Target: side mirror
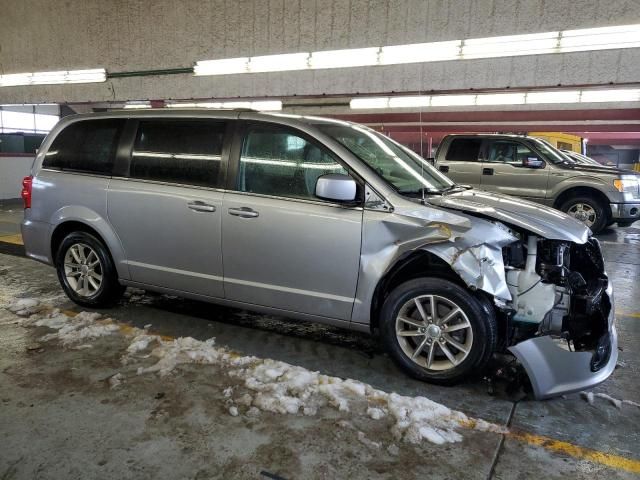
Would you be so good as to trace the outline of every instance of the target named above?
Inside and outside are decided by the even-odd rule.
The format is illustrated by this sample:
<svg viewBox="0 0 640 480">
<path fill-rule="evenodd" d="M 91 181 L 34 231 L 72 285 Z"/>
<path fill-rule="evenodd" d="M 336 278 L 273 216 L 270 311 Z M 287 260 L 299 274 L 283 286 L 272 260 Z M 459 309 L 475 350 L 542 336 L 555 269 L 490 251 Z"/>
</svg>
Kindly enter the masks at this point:
<svg viewBox="0 0 640 480">
<path fill-rule="evenodd" d="M 544 167 L 544 163 L 541 159 L 537 157 L 530 156 L 528 157 L 524 157 L 522 161 L 522 166 L 526 168 L 542 168 Z"/>
<path fill-rule="evenodd" d="M 355 180 L 347 174 L 327 174 L 319 177 L 316 182 L 315 192 L 315 196 L 321 199 L 337 202 L 346 203 L 356 201 L 356 196 L 357 186 Z"/>
</svg>

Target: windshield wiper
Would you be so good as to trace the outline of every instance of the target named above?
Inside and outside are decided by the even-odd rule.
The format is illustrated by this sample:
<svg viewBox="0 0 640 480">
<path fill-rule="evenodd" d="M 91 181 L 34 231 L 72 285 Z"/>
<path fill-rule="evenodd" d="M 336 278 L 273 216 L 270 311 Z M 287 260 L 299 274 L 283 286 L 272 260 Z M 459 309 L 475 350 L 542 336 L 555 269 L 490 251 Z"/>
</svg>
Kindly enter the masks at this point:
<svg viewBox="0 0 640 480">
<path fill-rule="evenodd" d="M 462 190 L 467 190 L 471 188 L 470 186 L 454 184 L 441 189 L 427 188 L 421 188 L 416 190 L 408 191 L 400 191 L 401 194 L 414 196 L 412 195 L 420 196 L 424 193 L 426 195 L 441 195 L 455 191 Z"/>
</svg>

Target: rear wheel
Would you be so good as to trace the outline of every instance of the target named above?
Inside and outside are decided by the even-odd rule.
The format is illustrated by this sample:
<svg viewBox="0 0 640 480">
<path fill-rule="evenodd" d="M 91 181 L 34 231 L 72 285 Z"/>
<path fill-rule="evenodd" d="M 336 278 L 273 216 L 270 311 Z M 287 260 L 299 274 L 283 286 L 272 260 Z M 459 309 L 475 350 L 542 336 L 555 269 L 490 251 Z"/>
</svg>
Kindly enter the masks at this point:
<svg viewBox="0 0 640 480">
<path fill-rule="evenodd" d="M 104 244 L 94 236 L 86 232 L 71 232 L 64 238 L 59 247 L 56 256 L 56 268 L 59 280 L 67 296 L 76 303 L 83 306 L 95 308 L 108 307 L 116 303 L 121 297 L 126 287 L 119 284 L 115 266 Z"/>
<path fill-rule="evenodd" d="M 480 372 L 491 357 L 496 347 L 496 320 L 493 312 L 486 308 L 467 290 L 447 280 L 432 278 L 420 278 L 403 283 L 392 291 L 383 305 L 380 322 L 382 338 L 386 348 L 393 359 L 405 372 L 417 379 L 438 384 L 455 384 L 472 374 Z"/>
<path fill-rule="evenodd" d="M 606 207 L 602 202 L 595 198 L 583 196 L 577 196 L 569 199 L 560 206 L 560 210 L 575 218 L 583 223 L 587 226 L 595 233 L 600 232 L 607 224 L 609 220 Z"/>
</svg>

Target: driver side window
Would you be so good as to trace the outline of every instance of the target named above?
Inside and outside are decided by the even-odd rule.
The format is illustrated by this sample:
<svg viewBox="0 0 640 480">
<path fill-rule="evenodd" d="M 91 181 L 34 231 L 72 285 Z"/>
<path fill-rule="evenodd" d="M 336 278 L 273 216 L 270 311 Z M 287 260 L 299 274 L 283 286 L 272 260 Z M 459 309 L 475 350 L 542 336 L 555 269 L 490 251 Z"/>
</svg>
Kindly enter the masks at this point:
<svg viewBox="0 0 640 480">
<path fill-rule="evenodd" d="M 285 197 L 319 200 L 315 195 L 315 188 L 318 177 L 331 173 L 347 174 L 346 170 L 325 150 L 290 131 L 275 127 L 258 127 L 249 128 L 244 140 L 241 154 L 238 181 L 238 191 Z"/>
<path fill-rule="evenodd" d="M 490 144 L 486 162 L 511 164 L 515 166 L 522 166 L 525 160 L 530 159 L 535 160 L 540 158 L 526 146 L 518 142 L 508 141 L 495 141 Z"/>
</svg>

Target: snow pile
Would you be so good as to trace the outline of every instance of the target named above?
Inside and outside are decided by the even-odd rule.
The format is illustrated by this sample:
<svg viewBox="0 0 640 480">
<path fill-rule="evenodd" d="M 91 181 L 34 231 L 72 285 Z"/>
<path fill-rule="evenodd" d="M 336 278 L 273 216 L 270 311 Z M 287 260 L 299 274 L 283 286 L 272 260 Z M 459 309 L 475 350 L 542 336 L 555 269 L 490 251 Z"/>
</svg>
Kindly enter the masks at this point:
<svg viewBox="0 0 640 480">
<path fill-rule="evenodd" d="M 391 426 L 391 432 L 398 441 L 417 443 L 426 440 L 438 444 L 461 441 L 462 437 L 457 430 L 462 426 L 479 430 L 503 433 L 505 429 L 484 421 L 471 419 L 462 413 L 448 408 L 424 397 L 410 397 L 384 392 L 362 382 L 325 375 L 279 361 L 240 356 L 215 345 L 214 339 L 202 341 L 187 337 L 165 342 L 157 336 L 148 342 L 150 336 L 141 336 L 134 338 L 131 351 L 140 352 L 142 344 L 147 348 L 154 346 L 149 356 L 159 359 L 154 365 L 138 368 L 138 374 L 156 372 L 162 376 L 169 374 L 179 365 L 190 363 L 216 365 L 228 369 L 229 376 L 242 382 L 250 392 L 235 398 L 232 386 L 222 392 L 229 402 L 229 413 L 234 416 L 244 413 L 251 417 L 265 411 L 281 414 L 316 415 L 321 408 L 325 407 L 360 415 L 366 415 L 375 420 L 386 420 Z"/>
<path fill-rule="evenodd" d="M 264 411 L 282 414 L 316 415 L 322 407 L 385 422 L 396 440 L 419 444 L 423 440 L 438 444 L 462 441 L 462 437 L 458 431 L 462 427 L 505 434 L 505 429 L 481 420 L 471 419 L 464 414 L 420 396 L 410 397 L 382 391 L 362 382 L 325 375 L 280 361 L 240 355 L 216 344 L 213 338 L 203 341 L 188 337 L 166 340 L 157 335 L 150 335 L 146 329 L 133 329 L 122 330 L 131 340 L 122 361 L 126 363 L 140 358 L 154 358 L 156 363 L 136 369 L 138 374 L 155 373 L 165 377 L 181 364 L 217 365 L 231 378 L 244 385 L 243 392 L 235 393 L 239 386 L 226 388 L 223 393 L 229 414 L 233 416 L 244 415 L 254 418 Z M 43 340 L 59 339 L 64 345 L 75 344 L 114 333 L 121 329 L 111 320 L 97 313 L 83 312 L 72 317 L 54 309 L 48 313 L 38 303 L 23 299 L 13 303 L 13 311 L 29 318 L 22 320 L 25 325 L 48 327 L 56 331 L 43 336 Z M 380 449 L 382 444 L 368 439 L 363 433 L 358 431 L 358 440 L 371 448 Z M 110 388 L 117 388 L 125 378 L 120 373 L 109 378 Z M 40 308 L 39 314 L 29 314 L 34 308 Z"/>
<path fill-rule="evenodd" d="M 130 355 L 133 355 L 137 353 L 148 349 L 151 343 L 155 343 L 160 341 L 160 337 L 156 335 L 150 335 L 146 333 L 146 325 L 145 328 L 145 333 L 140 334 L 135 336 L 133 340 L 127 349 L 127 353 Z"/>
<path fill-rule="evenodd" d="M 205 364 L 212 365 L 216 364 L 228 366 L 239 366 L 249 362 L 255 361 L 255 357 L 243 357 L 233 353 L 224 348 L 215 346 L 215 339 L 211 338 L 205 341 L 200 341 L 190 337 L 182 337 L 167 341 L 162 340 L 159 336 L 138 335 L 131 344 L 137 346 L 132 350 L 139 351 L 149 348 L 152 343 L 158 345 L 151 351 L 150 356 L 158 358 L 157 364 L 147 367 L 138 368 L 138 374 L 157 372 L 161 376 L 169 375 L 179 364 Z"/>
<path fill-rule="evenodd" d="M 37 313 L 43 309 L 38 300 L 31 298 L 22 298 L 20 299 L 14 299 L 10 301 L 7 306 L 8 310 L 20 316 L 28 316 Z"/>
<path fill-rule="evenodd" d="M 45 313 L 46 308 L 33 299 L 22 299 L 12 304 L 7 308 L 20 316 L 29 318 L 22 319 L 21 324 L 26 326 L 47 327 L 57 331 L 44 335 L 40 340 L 45 341 L 57 339 L 67 346 L 113 334 L 120 329 L 110 318 L 103 318 L 101 314 L 93 312 L 82 312 L 74 316 L 69 316 L 55 309 Z M 34 311 L 41 312 L 33 314 Z"/>
<path fill-rule="evenodd" d="M 593 405 L 596 398 L 601 398 L 608 401 L 614 406 L 619 409 L 621 409 L 623 404 L 626 404 L 631 406 L 640 407 L 640 403 L 630 400 L 622 399 L 618 399 L 604 393 L 580 392 L 582 398 L 590 404 L 588 405 Z"/>
</svg>

